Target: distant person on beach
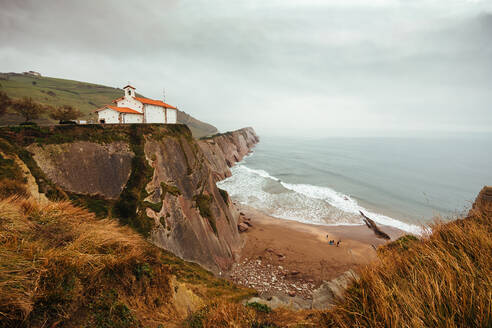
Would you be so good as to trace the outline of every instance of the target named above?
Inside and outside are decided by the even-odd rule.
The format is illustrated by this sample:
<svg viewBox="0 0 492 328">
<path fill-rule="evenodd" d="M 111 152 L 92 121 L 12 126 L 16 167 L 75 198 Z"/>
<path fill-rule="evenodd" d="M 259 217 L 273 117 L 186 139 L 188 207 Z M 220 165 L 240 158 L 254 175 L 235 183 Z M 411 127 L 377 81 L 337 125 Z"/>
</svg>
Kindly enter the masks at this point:
<svg viewBox="0 0 492 328">
<path fill-rule="evenodd" d="M 342 240 L 337 241 L 336 247 L 337 246 L 338 248 L 341 241 Z"/>
<path fill-rule="evenodd" d="M 330 240 L 329 243 L 329 245 L 334 245 L 334 240 Z"/>
</svg>

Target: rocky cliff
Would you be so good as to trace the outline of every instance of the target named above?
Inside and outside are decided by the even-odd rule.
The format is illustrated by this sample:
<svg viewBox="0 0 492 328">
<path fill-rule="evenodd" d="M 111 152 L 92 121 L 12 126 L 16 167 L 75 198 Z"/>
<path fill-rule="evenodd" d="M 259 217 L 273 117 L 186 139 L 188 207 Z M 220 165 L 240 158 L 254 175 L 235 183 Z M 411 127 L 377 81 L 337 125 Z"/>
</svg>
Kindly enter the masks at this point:
<svg viewBox="0 0 492 328">
<path fill-rule="evenodd" d="M 46 194 L 51 199 L 71 199 L 95 212 L 100 216 L 113 216 L 145 235 L 153 243 L 185 259 L 194 261 L 216 272 L 227 269 L 234 259 L 240 244 L 237 228 L 238 214 L 225 191 L 218 189 L 215 183 L 231 174 L 229 167 L 243 158 L 259 140 L 251 127 L 201 140 L 193 139 L 190 131 L 185 125 L 146 125 L 116 126 L 82 126 L 39 128 L 4 128 L 0 130 L 0 137 L 12 147 L 29 168 L 36 179 L 40 192 Z"/>
<path fill-rule="evenodd" d="M 229 168 L 235 163 L 241 161 L 245 155 L 247 155 L 255 144 L 260 141 L 253 128 L 249 127 L 235 131 L 219 134 L 206 138 L 202 138 L 198 143 L 207 160 L 216 180 L 219 181 L 231 175 Z"/>
</svg>

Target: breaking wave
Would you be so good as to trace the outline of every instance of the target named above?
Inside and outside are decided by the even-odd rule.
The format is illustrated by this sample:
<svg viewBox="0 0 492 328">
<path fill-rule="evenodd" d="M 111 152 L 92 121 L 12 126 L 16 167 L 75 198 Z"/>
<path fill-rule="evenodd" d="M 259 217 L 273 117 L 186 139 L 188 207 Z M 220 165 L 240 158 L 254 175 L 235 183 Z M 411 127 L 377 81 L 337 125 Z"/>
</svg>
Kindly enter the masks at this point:
<svg viewBox="0 0 492 328">
<path fill-rule="evenodd" d="M 372 212 L 361 206 L 354 198 L 327 187 L 318 186 L 307 184 L 294 184 L 284 182 L 263 170 L 249 168 L 243 164 L 237 164 L 231 169 L 232 176 L 217 183 L 219 187 L 226 190 L 232 198 L 242 203 L 259 209 L 266 213 L 275 217 L 313 224 L 332 225 L 358 225 L 363 224 L 359 211 L 363 212 L 377 223 L 398 228 L 408 232 L 420 234 L 422 229 L 415 225 L 409 224 L 378 213 Z"/>
</svg>

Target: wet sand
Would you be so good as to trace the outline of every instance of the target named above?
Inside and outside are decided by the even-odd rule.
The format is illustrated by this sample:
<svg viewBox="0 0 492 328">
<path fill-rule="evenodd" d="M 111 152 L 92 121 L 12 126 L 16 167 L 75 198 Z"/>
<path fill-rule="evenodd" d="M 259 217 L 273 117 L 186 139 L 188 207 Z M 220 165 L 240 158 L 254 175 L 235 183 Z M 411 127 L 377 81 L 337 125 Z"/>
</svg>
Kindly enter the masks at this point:
<svg viewBox="0 0 492 328">
<path fill-rule="evenodd" d="M 251 286 L 262 292 L 269 293 L 276 291 L 286 293 L 294 289 L 298 295 L 307 295 L 324 280 L 330 280 L 350 269 L 356 269 L 377 259 L 376 252 L 374 248 L 384 244 L 386 240 L 377 238 L 372 230 L 368 229 L 365 225 L 333 226 L 312 225 L 293 221 L 274 218 L 263 213 L 253 208 L 237 204 L 239 209 L 252 225 L 247 231 L 241 233 L 244 241 L 244 246 L 238 259 L 238 263 L 231 272 L 234 280 L 242 284 Z M 394 240 L 403 234 L 401 230 L 385 226 L 379 227 Z M 329 244 L 329 240 L 341 241 L 339 247 Z"/>
</svg>

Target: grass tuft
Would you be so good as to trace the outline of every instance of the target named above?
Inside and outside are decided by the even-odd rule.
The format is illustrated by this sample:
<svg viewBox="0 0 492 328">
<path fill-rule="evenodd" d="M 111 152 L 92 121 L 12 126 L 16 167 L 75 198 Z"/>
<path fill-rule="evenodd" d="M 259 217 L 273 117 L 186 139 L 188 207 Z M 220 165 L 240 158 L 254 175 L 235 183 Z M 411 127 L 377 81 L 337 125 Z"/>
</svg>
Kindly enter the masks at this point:
<svg viewBox="0 0 492 328">
<path fill-rule="evenodd" d="M 213 231 L 217 236 L 218 233 L 217 227 L 216 225 L 216 221 L 212 213 L 210 206 L 212 202 L 212 198 L 210 195 L 200 194 L 193 197 L 198 207 L 201 216 L 207 219 Z"/>
<path fill-rule="evenodd" d="M 167 183 L 161 182 L 162 193 L 161 196 L 162 200 L 164 198 L 166 193 L 168 193 L 176 197 L 182 194 L 178 187 L 166 184 Z"/>
<path fill-rule="evenodd" d="M 245 305 L 251 308 L 252 308 L 258 312 L 269 313 L 273 310 L 268 306 L 268 305 L 256 302 L 250 302 L 252 303 L 248 303 Z"/>
</svg>

